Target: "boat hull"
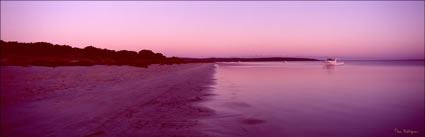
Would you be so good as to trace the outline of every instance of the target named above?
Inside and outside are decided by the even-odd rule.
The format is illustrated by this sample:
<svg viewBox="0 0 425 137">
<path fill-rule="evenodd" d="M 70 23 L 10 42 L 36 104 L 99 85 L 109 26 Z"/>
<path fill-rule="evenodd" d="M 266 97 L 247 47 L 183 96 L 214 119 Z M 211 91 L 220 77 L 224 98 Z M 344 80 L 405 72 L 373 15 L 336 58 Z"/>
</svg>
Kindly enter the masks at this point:
<svg viewBox="0 0 425 137">
<path fill-rule="evenodd" d="M 326 61 L 325 64 L 327 65 L 331 65 L 335 66 L 344 65 L 344 62 L 336 62 L 330 61 Z"/>
</svg>

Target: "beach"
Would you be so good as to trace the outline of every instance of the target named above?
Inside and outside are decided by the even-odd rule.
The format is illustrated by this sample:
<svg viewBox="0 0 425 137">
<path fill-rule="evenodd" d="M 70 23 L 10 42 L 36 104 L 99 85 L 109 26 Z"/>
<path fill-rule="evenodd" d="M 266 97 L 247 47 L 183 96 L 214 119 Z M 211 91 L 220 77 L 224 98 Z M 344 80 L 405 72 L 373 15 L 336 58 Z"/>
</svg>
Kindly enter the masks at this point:
<svg viewBox="0 0 425 137">
<path fill-rule="evenodd" d="M 210 85 L 213 84 L 214 64 L 202 64 L 163 65 L 153 65 L 148 68 L 125 66 L 105 66 L 101 65 L 86 67 L 82 66 L 64 67 L 40 67 L 36 66 L 28 67 L 6 66 L 1 68 L 1 136 L 12 136 L 16 137 L 23 136 L 106 136 L 206 136 L 199 128 L 199 119 L 214 114 L 212 110 L 197 105 L 211 95 Z"/>
</svg>

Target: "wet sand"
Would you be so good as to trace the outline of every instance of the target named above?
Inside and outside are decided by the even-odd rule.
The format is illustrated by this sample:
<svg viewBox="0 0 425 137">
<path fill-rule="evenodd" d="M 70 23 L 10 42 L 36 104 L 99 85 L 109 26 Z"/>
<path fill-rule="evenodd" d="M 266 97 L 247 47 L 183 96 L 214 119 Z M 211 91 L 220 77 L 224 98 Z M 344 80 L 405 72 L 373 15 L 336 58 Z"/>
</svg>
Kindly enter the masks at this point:
<svg viewBox="0 0 425 137">
<path fill-rule="evenodd" d="M 212 115 L 213 111 L 197 105 L 210 95 L 210 85 L 213 81 L 214 69 L 214 64 L 185 64 L 183 65 L 154 65 L 147 68 L 124 66 L 63 67 L 1 67 L 1 136 L 6 137 L 11 136 L 15 137 L 24 136 L 110 136 L 206 136 L 200 129 L 200 118 Z"/>
</svg>

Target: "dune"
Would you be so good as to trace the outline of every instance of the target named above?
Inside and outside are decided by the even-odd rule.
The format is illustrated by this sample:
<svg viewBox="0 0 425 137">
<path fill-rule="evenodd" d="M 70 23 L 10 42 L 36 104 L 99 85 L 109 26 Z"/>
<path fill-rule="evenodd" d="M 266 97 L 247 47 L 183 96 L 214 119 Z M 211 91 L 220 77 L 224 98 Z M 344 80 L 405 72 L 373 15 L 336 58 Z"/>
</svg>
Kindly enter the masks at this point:
<svg viewBox="0 0 425 137">
<path fill-rule="evenodd" d="M 214 64 L 182 64 L 180 65 L 153 65 L 148 68 L 143 68 L 127 66 L 55 67 L 23 67 L 11 66 L 1 67 L 1 136 L 35 136 L 87 136 L 206 136 L 200 129 L 199 119 L 213 114 L 213 111 L 197 105 L 210 94 L 209 85 L 213 83 Z"/>
</svg>

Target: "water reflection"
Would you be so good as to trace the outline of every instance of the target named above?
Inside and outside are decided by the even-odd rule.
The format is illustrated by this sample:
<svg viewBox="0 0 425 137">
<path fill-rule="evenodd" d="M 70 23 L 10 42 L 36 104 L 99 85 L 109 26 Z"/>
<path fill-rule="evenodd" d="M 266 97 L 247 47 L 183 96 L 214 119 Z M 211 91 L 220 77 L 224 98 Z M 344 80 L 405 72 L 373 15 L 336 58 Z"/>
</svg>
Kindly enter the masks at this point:
<svg viewBox="0 0 425 137">
<path fill-rule="evenodd" d="M 204 105 L 216 110 L 217 115 L 203 121 L 205 125 L 205 130 L 215 136 L 301 136 L 353 137 L 376 136 L 401 136 L 394 132 L 394 128 L 416 130 L 420 132 L 409 136 L 423 136 L 424 122 L 424 65 L 405 65 L 384 63 L 385 65 L 361 63 L 359 64 L 347 62 L 345 66 L 324 66 L 322 62 L 302 62 L 272 63 L 268 62 L 244 63 L 237 64 L 222 63 L 217 65 L 216 82 L 214 93 L 218 95 Z"/>
<path fill-rule="evenodd" d="M 329 74 L 332 74 L 333 73 L 336 66 L 327 64 L 325 64 L 324 63 L 323 68 L 326 69 Z"/>
</svg>

